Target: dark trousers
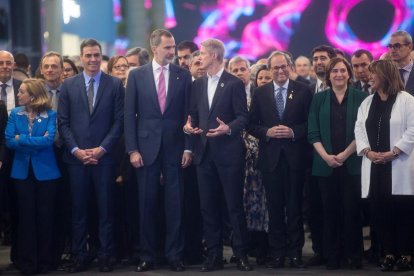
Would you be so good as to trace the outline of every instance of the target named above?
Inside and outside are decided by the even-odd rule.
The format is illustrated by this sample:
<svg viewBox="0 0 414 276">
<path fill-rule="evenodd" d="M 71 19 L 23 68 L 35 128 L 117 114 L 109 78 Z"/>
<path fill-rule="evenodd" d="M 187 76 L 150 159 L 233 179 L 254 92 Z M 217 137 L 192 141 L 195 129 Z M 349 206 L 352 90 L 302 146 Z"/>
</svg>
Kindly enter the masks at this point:
<svg viewBox="0 0 414 276">
<path fill-rule="evenodd" d="M 44 181 L 37 181 L 31 169 L 30 170 L 28 178 L 24 180 L 15 180 L 15 189 L 17 197 L 18 214 L 17 257 L 17 266 L 22 270 L 36 271 L 38 269 L 45 270 L 49 270 L 52 264 L 53 259 L 52 250 L 52 245 L 54 213 L 54 200 L 56 188 L 56 180 Z"/>
<path fill-rule="evenodd" d="M 157 245 L 159 225 L 157 221 L 160 200 L 164 200 L 166 228 L 165 253 L 166 258 L 170 262 L 180 261 L 183 257 L 184 243 L 184 236 L 182 224 L 183 202 L 183 175 L 181 164 L 177 163 L 174 164 L 167 162 L 169 153 L 160 149 L 160 153 L 152 165 L 145 165 L 137 170 L 137 174 L 140 212 L 140 238 L 141 260 L 154 262 L 157 254 Z M 163 178 L 164 192 L 160 197 L 160 178 L 161 174 Z"/>
<path fill-rule="evenodd" d="M 205 238 L 209 255 L 221 257 L 223 253 L 223 222 L 222 217 L 224 211 L 222 207 L 222 193 L 224 196 L 233 232 L 232 241 L 233 251 L 236 257 L 244 257 L 247 253 L 248 240 L 247 229 L 243 204 L 244 163 L 244 160 L 235 160 L 231 165 L 224 165 L 213 159 L 209 149 L 207 149 L 204 158 L 201 163 L 197 165 L 197 174 L 199 186 L 201 212 L 203 220 L 203 226 Z"/>
<path fill-rule="evenodd" d="M 302 216 L 302 197 L 303 193 L 304 169 L 291 168 L 288 163 L 284 153 L 282 152 L 279 159 L 278 164 L 273 172 L 262 172 L 262 180 L 266 190 L 266 198 L 269 215 L 269 252 L 272 257 L 287 257 L 292 258 L 296 257 L 301 258 L 302 254 L 302 248 L 304 244 L 304 234 Z"/>
<path fill-rule="evenodd" d="M 318 177 L 318 181 L 323 205 L 323 226 L 324 224 L 323 239 L 324 250 L 328 263 L 334 265 L 338 265 L 342 257 L 354 260 L 359 260 L 362 258 L 363 248 L 360 199 L 361 197 L 361 175 L 350 175 L 347 171 L 346 165 L 343 166 L 333 169 L 333 173 L 327 177 Z"/>
<path fill-rule="evenodd" d="M 392 195 L 392 190 L 391 185 L 392 181 L 391 170 L 391 163 L 383 165 L 372 164 L 371 171 L 371 178 L 369 195 L 371 215 L 372 222 L 379 235 L 384 254 L 389 255 L 412 255 L 413 251 L 414 233 L 414 217 L 413 213 L 414 207 L 414 196 L 410 195 Z"/>
<path fill-rule="evenodd" d="M 308 204 L 308 222 L 311 234 L 312 244 L 312 250 L 317 254 L 324 257 L 323 250 L 323 210 L 322 203 L 321 194 L 317 179 L 315 176 L 311 176 L 311 172 L 305 183 L 306 196 L 306 200 Z"/>
<path fill-rule="evenodd" d="M 112 164 L 105 165 L 101 164 L 97 165 L 73 165 L 69 164 L 68 169 L 71 189 L 72 201 L 72 252 L 77 259 L 81 261 L 86 261 L 88 254 L 87 246 L 88 226 L 89 217 L 90 197 L 91 192 L 95 191 L 98 218 L 99 240 L 100 247 L 97 254 L 99 258 L 107 258 L 112 256 L 114 244 L 113 239 L 113 188 L 115 179 L 114 176 L 114 169 Z"/>
<path fill-rule="evenodd" d="M 202 221 L 200 207 L 200 202 L 197 178 L 196 169 L 195 165 L 192 165 L 184 169 L 184 225 L 185 239 L 184 258 L 190 262 L 195 262 L 202 259 L 202 240 L 203 236 L 202 231 Z"/>
</svg>

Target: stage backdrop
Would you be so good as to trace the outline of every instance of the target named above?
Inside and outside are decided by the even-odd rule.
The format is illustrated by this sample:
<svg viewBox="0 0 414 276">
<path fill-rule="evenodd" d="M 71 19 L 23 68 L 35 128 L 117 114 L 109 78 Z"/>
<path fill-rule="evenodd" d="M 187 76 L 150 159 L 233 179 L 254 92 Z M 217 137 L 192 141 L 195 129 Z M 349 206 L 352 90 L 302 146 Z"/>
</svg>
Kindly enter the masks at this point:
<svg viewBox="0 0 414 276">
<path fill-rule="evenodd" d="M 391 33 L 400 29 L 413 33 L 414 17 L 414 0 L 408 0 L 206 0 L 202 1 L 194 0 L 164 0 L 166 4 L 166 18 L 165 27 L 169 29 L 174 33 L 177 42 L 186 39 L 193 40 L 197 43 L 212 37 L 222 40 L 225 44 L 228 57 L 238 54 L 254 59 L 267 56 L 272 50 L 289 50 L 294 56 L 303 55 L 309 56 L 313 47 L 322 44 L 329 44 L 340 49 L 349 54 L 360 48 L 368 49 L 377 57 L 387 50 L 386 46 L 389 42 Z"/>
</svg>

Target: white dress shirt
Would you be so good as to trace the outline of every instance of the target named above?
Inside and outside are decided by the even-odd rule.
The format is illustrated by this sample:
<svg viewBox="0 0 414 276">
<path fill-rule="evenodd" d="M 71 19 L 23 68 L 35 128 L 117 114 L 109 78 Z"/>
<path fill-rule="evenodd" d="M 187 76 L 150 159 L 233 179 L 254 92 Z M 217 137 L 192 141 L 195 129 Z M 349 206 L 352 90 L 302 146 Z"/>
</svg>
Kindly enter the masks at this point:
<svg viewBox="0 0 414 276">
<path fill-rule="evenodd" d="M 218 71 L 215 75 L 211 76 L 207 73 L 208 81 L 208 98 L 209 108 L 211 108 L 212 103 L 217 86 L 219 82 L 219 80 L 224 70 L 224 66 L 222 69 Z"/>
</svg>

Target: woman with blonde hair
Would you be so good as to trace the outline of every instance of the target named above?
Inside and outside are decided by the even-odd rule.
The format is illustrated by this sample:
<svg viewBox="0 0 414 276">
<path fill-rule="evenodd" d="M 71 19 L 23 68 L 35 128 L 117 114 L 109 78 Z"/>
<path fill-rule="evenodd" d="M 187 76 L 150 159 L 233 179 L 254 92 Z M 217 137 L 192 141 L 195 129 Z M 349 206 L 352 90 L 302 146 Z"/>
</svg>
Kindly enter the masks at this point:
<svg viewBox="0 0 414 276">
<path fill-rule="evenodd" d="M 17 236 L 17 265 L 23 274 L 28 275 L 36 273 L 47 273 L 50 268 L 52 260 L 51 243 L 53 220 L 53 205 L 57 180 L 60 176 L 52 146 L 56 131 L 56 112 L 52 110 L 45 85 L 43 80 L 35 79 L 25 79 L 21 85 L 17 97 L 20 106 L 13 109 L 10 114 L 5 133 L 6 146 L 15 152 L 10 175 L 14 182 L 17 198 L 18 219 Z"/>
<path fill-rule="evenodd" d="M 414 97 L 405 91 L 396 65 L 391 60 L 378 60 L 369 65 L 371 87 L 375 93 L 366 98 L 359 108 L 355 131 L 357 153 L 363 157 L 361 174 L 362 196 L 369 199 L 372 222 L 379 233 L 379 238 L 385 257 L 381 267 L 381 271 L 404 271 L 412 269 L 411 256 L 413 248 L 414 218 L 413 214 L 414 200 L 414 156 L 412 152 L 414 147 Z"/>
</svg>

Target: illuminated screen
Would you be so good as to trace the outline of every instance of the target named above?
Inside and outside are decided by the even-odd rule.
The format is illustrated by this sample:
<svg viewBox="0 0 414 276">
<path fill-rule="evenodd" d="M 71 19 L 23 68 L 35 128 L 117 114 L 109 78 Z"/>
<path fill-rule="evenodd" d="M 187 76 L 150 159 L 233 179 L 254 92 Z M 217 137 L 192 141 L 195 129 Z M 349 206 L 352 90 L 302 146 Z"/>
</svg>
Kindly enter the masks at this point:
<svg viewBox="0 0 414 276">
<path fill-rule="evenodd" d="M 177 42 L 187 39 L 194 40 L 197 44 L 208 38 L 216 38 L 224 41 L 227 56 L 233 56 L 239 54 L 251 59 L 266 57 L 272 50 L 289 50 L 294 56 L 303 55 L 310 56 L 312 48 L 321 44 L 329 44 L 340 49 L 349 54 L 361 48 L 371 51 L 376 58 L 387 50 L 386 46 L 389 42 L 390 35 L 397 30 L 405 30 L 412 34 L 414 21 L 414 1 L 410 0 L 245 0 L 214 0 L 207 1 L 185 0 L 164 0 L 166 5 L 166 17 L 165 26 L 173 32 Z"/>
</svg>

